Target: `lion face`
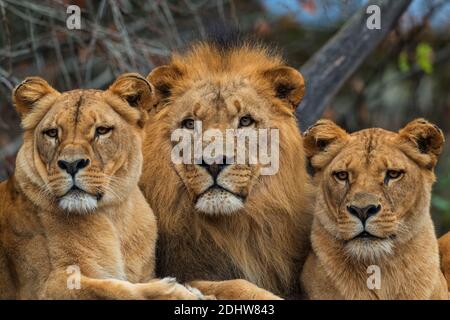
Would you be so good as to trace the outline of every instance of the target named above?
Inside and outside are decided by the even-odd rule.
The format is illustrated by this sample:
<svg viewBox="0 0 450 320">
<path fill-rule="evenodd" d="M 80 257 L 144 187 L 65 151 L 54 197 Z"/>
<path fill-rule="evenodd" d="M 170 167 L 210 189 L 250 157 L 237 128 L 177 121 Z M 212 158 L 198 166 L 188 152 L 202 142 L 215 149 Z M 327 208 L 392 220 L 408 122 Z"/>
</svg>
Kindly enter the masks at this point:
<svg viewBox="0 0 450 320">
<path fill-rule="evenodd" d="M 30 78 L 26 80 L 15 89 L 13 96 L 17 108 L 22 115 L 22 123 L 25 130 L 24 145 L 20 151 L 17 162 L 19 171 L 23 173 L 22 178 L 33 188 L 24 187 L 26 193 L 30 193 L 32 199 L 39 205 L 58 208 L 64 211 L 79 213 L 92 212 L 98 208 L 123 202 L 127 195 L 136 185 L 141 171 L 142 161 L 141 149 L 142 131 L 142 123 L 145 118 L 145 112 L 142 105 L 152 92 L 147 81 L 138 75 L 129 74 L 121 77 L 106 91 L 90 90 L 77 90 L 61 93 L 55 91 L 41 78 Z"/>
<path fill-rule="evenodd" d="M 429 207 L 429 199 L 434 176 L 432 171 L 443 144 L 443 136 L 438 128 L 423 120 L 416 120 L 397 133 L 390 132 L 380 129 L 370 129 L 357 132 L 350 135 L 329 121 L 320 121 L 305 134 L 308 153 L 311 157 L 311 163 L 316 170 L 320 181 L 317 202 L 317 218 L 331 234 L 344 244 L 349 254 L 360 259 L 374 259 L 391 254 L 395 245 L 410 240 L 420 228 L 420 221 L 426 219 L 427 211 L 422 210 Z"/>
<path fill-rule="evenodd" d="M 209 132 L 213 132 L 225 142 L 227 138 L 227 130 L 234 129 L 241 131 L 270 127 L 270 119 L 264 109 L 269 107 L 267 101 L 260 98 L 250 86 L 243 84 L 239 87 L 206 82 L 197 84 L 171 105 L 171 126 L 174 130 L 181 128 L 194 136 L 193 124 L 202 127 L 200 133 L 205 136 Z M 227 214 L 237 211 L 242 208 L 243 204 L 260 172 L 260 163 L 250 164 L 248 156 L 247 156 L 244 163 L 235 163 L 232 155 L 222 151 L 209 160 L 202 152 L 202 158 L 197 162 L 177 164 L 174 167 L 188 190 L 194 196 L 197 209 L 206 213 L 220 213 Z M 237 138 L 233 137 L 233 151 L 237 151 Z M 202 150 L 208 146 L 208 141 L 203 138 Z M 245 145 L 247 155 L 248 155 L 249 144 Z M 192 148 L 194 143 L 194 137 L 192 141 Z M 220 97 L 218 93 L 220 89 Z"/>
<path fill-rule="evenodd" d="M 193 56 L 175 57 L 170 65 L 157 68 L 149 76 L 149 81 L 155 86 L 156 94 L 160 98 L 157 106 L 163 108 L 157 117 L 159 121 L 166 124 L 164 135 L 165 139 L 163 150 L 174 148 L 178 141 L 171 141 L 171 135 L 176 130 L 182 130 L 193 137 L 189 141 L 190 150 L 195 150 L 195 135 L 200 134 L 204 138 L 199 143 L 201 149 L 199 157 L 193 153 L 188 157 L 189 163 L 174 163 L 173 167 L 192 199 L 194 205 L 197 210 L 207 214 L 232 214 L 242 209 L 254 186 L 259 180 L 262 171 L 268 163 L 263 163 L 255 156 L 260 148 L 263 134 L 267 139 L 263 141 L 270 147 L 274 138 L 269 129 L 280 129 L 278 124 L 292 120 L 295 107 L 303 95 L 304 84 L 301 75 L 294 69 L 270 62 L 261 70 L 241 70 L 231 62 L 223 69 L 215 70 L 206 66 L 213 59 L 229 59 L 241 63 L 238 59 L 239 52 L 218 53 L 206 47 L 199 47 Z M 216 138 L 222 141 L 222 146 L 205 158 L 205 151 Z M 245 144 L 239 144 L 239 135 L 253 135 L 256 141 L 253 145 L 247 139 Z M 272 156 L 279 150 L 270 150 Z M 237 159 L 240 152 L 245 157 Z M 204 60 L 200 60 L 199 56 L 205 55 Z M 231 148 L 226 146 L 232 141 Z M 189 60 L 195 58 L 195 63 Z M 263 132 L 258 129 L 268 129 Z"/>
</svg>

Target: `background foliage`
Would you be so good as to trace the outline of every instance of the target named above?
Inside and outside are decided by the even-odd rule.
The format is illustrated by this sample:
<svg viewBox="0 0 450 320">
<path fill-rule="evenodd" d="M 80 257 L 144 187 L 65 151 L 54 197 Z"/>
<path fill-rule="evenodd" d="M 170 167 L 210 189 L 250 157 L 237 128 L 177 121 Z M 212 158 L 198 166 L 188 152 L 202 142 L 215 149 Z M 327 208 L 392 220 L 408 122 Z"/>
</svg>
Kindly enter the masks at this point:
<svg viewBox="0 0 450 320">
<path fill-rule="evenodd" d="M 65 90 L 82 87 L 104 88 L 120 73 L 134 70 L 146 75 L 154 66 L 164 62 L 172 50 L 181 48 L 191 40 L 203 38 L 212 23 L 222 22 L 239 27 L 250 34 L 280 48 L 291 65 L 299 67 L 336 33 L 345 21 L 367 1 L 359 0 L 259 0 L 244 1 L 218 0 L 136 0 L 64 1 L 60 0 L 34 1 L 0 0 L 0 180 L 6 179 L 13 167 L 15 154 L 21 142 L 19 120 L 11 105 L 10 94 L 12 88 L 27 75 L 41 75 L 59 90 Z M 424 117 L 438 124 L 446 134 L 447 144 L 437 169 L 438 180 L 433 195 L 433 215 L 440 234 L 450 229 L 450 2 L 443 0 L 414 0 L 408 11 L 403 15 L 397 27 L 370 56 L 339 92 L 324 114 L 350 131 L 374 126 L 397 130 L 415 117 Z M 82 30 L 68 30 L 66 26 L 66 6 L 74 3 L 82 8 Z"/>
</svg>

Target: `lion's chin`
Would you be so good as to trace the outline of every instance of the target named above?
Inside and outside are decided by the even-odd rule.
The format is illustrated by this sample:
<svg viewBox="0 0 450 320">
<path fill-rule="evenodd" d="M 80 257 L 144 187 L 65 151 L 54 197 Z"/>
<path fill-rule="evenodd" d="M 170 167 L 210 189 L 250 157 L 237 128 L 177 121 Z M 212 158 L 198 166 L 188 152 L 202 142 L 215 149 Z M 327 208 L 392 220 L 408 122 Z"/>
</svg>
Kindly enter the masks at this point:
<svg viewBox="0 0 450 320">
<path fill-rule="evenodd" d="M 376 261 L 380 259 L 387 258 L 393 254 L 394 244 L 391 239 L 377 239 L 373 240 L 361 239 L 350 240 L 346 245 L 346 249 L 349 254 L 356 259 L 362 261 L 370 262 Z"/>
<path fill-rule="evenodd" d="M 88 213 L 97 210 L 97 198 L 94 196 L 84 192 L 75 191 L 69 193 L 63 197 L 59 199 L 59 206 L 62 210 L 67 211 L 73 213 Z"/>
<path fill-rule="evenodd" d="M 221 190 L 209 190 L 198 199 L 195 206 L 197 210 L 207 214 L 214 215 L 229 215 L 234 213 L 243 208 L 244 206 L 242 199 L 232 193 Z"/>
</svg>

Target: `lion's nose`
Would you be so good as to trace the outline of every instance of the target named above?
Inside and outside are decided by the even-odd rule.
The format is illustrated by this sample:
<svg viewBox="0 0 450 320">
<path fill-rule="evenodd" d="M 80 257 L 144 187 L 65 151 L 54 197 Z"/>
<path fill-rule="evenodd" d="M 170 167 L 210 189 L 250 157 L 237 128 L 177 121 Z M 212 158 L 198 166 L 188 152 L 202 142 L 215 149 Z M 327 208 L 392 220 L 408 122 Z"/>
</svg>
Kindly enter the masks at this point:
<svg viewBox="0 0 450 320">
<path fill-rule="evenodd" d="M 88 166 L 90 161 L 88 160 L 90 159 L 79 159 L 71 162 L 60 160 L 57 163 L 60 168 L 64 170 L 72 176 L 74 176 L 79 170 L 84 168 Z"/>
<path fill-rule="evenodd" d="M 209 164 L 202 160 L 202 164 L 201 162 L 200 166 L 206 169 L 211 175 L 215 180 L 217 177 L 223 169 L 227 166 L 228 166 L 226 159 L 226 157 L 223 157 L 223 160 L 221 164 L 213 163 L 214 164 Z"/>
<path fill-rule="evenodd" d="M 374 204 L 364 207 L 360 207 L 352 205 L 348 206 L 347 207 L 347 211 L 351 214 L 357 217 L 364 223 L 370 217 L 378 213 L 381 209 L 381 205 L 372 205 Z"/>
</svg>

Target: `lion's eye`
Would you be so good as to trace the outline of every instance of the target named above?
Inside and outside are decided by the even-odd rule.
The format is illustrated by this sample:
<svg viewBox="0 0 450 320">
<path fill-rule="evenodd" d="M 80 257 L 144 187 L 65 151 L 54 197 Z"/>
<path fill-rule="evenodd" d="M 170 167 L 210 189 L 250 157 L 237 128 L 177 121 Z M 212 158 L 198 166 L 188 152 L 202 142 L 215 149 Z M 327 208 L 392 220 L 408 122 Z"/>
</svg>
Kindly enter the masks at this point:
<svg viewBox="0 0 450 320">
<path fill-rule="evenodd" d="M 334 175 L 338 180 L 343 181 L 347 181 L 349 176 L 348 172 L 344 171 L 337 171 L 339 172 L 335 172 Z"/>
<path fill-rule="evenodd" d="M 244 116 L 240 118 L 239 123 L 239 127 L 247 127 L 253 124 L 256 121 L 250 116 Z"/>
<path fill-rule="evenodd" d="M 386 173 L 386 180 L 392 180 L 399 179 L 404 173 L 403 171 L 397 170 L 388 170 Z"/>
<path fill-rule="evenodd" d="M 58 135 L 58 130 L 56 129 L 47 129 L 49 130 L 45 130 L 43 133 L 49 137 L 54 138 L 56 138 Z"/>
<path fill-rule="evenodd" d="M 102 127 L 97 127 L 96 130 L 96 135 L 104 135 L 110 132 L 112 129 L 111 127 L 107 127 L 101 126 Z"/>
<path fill-rule="evenodd" d="M 181 127 L 184 128 L 192 130 L 194 129 L 195 121 L 195 120 L 191 118 L 188 118 L 184 119 L 181 123 Z"/>
</svg>

